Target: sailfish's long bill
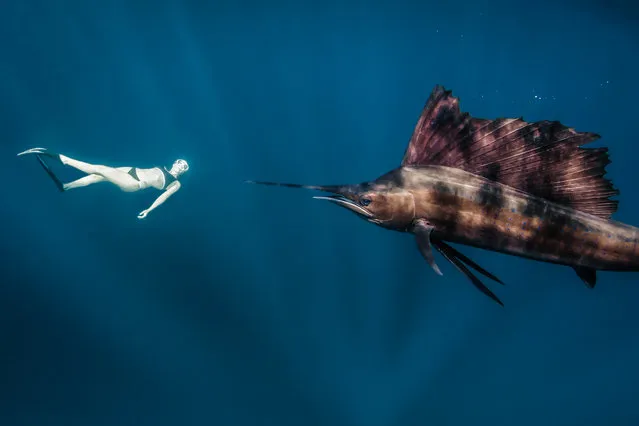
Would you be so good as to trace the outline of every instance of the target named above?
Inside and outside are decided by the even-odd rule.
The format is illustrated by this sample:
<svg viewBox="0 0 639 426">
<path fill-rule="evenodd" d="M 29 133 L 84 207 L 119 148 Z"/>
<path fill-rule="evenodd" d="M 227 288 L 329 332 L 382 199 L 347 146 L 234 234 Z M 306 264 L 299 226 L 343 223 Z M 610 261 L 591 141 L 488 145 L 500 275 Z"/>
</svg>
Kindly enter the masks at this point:
<svg viewBox="0 0 639 426">
<path fill-rule="evenodd" d="M 364 201 L 355 202 L 360 185 L 310 185 L 290 183 L 271 182 L 261 181 L 244 181 L 248 183 L 272 186 L 278 186 L 321 191 L 335 194 L 336 195 L 318 196 L 313 196 L 312 199 L 325 200 L 331 202 L 339 206 L 347 209 L 364 219 L 375 221 L 374 214 L 364 206 Z"/>
<path fill-rule="evenodd" d="M 320 200 L 326 200 L 338 205 L 346 208 L 358 215 L 366 219 L 373 218 L 373 214 L 365 208 L 357 204 L 351 200 L 341 195 L 334 195 L 332 196 L 315 196 L 312 198 Z"/>
<path fill-rule="evenodd" d="M 581 148 L 600 137 L 596 134 L 576 131 L 556 121 L 525 122 L 522 118 L 478 119 L 460 111 L 459 100 L 441 86 L 435 86 L 416 125 L 400 166 L 372 181 L 353 185 L 306 185 L 256 181 L 246 182 L 322 191 L 331 193 L 313 198 L 329 201 L 354 213 L 359 217 L 384 228 L 413 234 L 419 251 L 428 264 L 441 276 L 441 271 L 435 260 L 433 248 L 468 278 L 475 287 L 502 306 L 500 299 L 483 284 L 472 270 L 503 285 L 498 278 L 448 244 L 452 242 L 539 261 L 572 267 L 588 288 L 595 288 L 597 270 L 639 271 L 639 229 L 610 219 L 619 202 L 610 198 L 620 193 L 605 176 L 609 160 L 606 148 Z"/>
</svg>

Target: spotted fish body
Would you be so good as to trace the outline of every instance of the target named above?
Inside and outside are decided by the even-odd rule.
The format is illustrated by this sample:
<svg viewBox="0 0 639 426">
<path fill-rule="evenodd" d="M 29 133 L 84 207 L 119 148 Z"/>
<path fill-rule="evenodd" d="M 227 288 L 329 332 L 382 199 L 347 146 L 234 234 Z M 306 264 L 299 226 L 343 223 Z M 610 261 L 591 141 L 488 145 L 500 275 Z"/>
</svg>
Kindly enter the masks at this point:
<svg viewBox="0 0 639 426">
<path fill-rule="evenodd" d="M 531 259 L 577 267 L 617 271 L 639 270 L 639 228 L 604 219 L 557 204 L 458 169 L 440 166 L 404 167 L 398 170 L 404 189 L 412 193 L 415 200 L 415 217 L 426 217 L 434 228 L 433 236 L 444 240 Z"/>
<path fill-rule="evenodd" d="M 588 288 L 595 288 L 597 270 L 639 271 L 639 229 L 610 219 L 619 202 L 611 198 L 620 193 L 605 176 L 609 161 L 607 148 L 586 148 L 582 147 L 600 137 L 594 133 L 576 131 L 556 121 L 527 122 L 520 118 L 479 119 L 460 111 L 458 98 L 441 86 L 435 86 L 416 124 L 400 166 L 372 181 L 358 184 L 319 186 L 265 182 L 256 183 L 320 190 L 337 195 L 314 197 L 328 200 L 351 211 L 364 220 L 387 229 L 414 234 L 420 253 L 437 273 L 442 274 L 433 255 L 433 247 L 468 278 L 482 292 L 500 304 L 500 300 L 473 274 L 472 269 L 493 280 L 504 283 L 447 243 L 457 243 L 530 259 L 572 267 Z"/>
</svg>

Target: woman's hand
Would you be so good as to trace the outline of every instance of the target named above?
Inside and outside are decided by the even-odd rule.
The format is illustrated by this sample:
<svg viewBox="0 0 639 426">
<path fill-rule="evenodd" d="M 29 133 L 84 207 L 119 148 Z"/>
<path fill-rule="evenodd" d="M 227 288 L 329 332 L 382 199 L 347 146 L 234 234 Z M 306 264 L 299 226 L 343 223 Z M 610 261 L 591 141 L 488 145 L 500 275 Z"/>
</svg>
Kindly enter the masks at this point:
<svg viewBox="0 0 639 426">
<path fill-rule="evenodd" d="M 139 219 L 144 219 L 148 215 L 149 211 L 150 210 L 146 209 L 139 213 L 138 218 Z"/>
</svg>

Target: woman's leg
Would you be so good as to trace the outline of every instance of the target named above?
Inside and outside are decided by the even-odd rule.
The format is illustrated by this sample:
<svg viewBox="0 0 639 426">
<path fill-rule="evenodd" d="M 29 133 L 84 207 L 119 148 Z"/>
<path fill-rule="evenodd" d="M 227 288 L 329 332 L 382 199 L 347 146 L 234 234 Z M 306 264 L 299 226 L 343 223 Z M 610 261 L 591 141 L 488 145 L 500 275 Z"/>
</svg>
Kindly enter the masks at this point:
<svg viewBox="0 0 639 426">
<path fill-rule="evenodd" d="M 70 166 L 90 175 L 99 175 L 105 180 L 117 186 L 122 190 L 126 192 L 132 192 L 140 189 L 139 181 L 134 178 L 128 173 L 129 167 L 121 167 L 117 168 L 101 165 L 95 165 L 73 159 L 63 155 L 59 155 L 61 162 L 65 165 Z M 93 181 L 87 184 L 99 182 L 97 181 Z M 88 178 L 86 182 L 90 181 Z"/>
<path fill-rule="evenodd" d="M 96 174 L 91 174 L 71 182 L 63 184 L 63 189 L 66 191 L 72 189 L 83 187 L 97 183 L 106 181 L 106 178 L 104 176 Z M 131 167 L 118 167 L 117 169 L 128 173 Z"/>
<path fill-rule="evenodd" d="M 105 179 L 102 175 L 92 174 L 71 182 L 63 184 L 63 189 L 66 191 L 72 189 L 83 187 L 93 184 L 105 181 Z"/>
</svg>

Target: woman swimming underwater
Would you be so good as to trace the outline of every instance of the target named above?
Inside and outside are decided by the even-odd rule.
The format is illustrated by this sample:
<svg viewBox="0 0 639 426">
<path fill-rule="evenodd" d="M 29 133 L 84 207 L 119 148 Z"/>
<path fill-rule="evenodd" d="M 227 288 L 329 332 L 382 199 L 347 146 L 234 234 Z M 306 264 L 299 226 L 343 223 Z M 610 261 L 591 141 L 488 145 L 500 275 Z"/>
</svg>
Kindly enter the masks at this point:
<svg viewBox="0 0 639 426">
<path fill-rule="evenodd" d="M 188 164 L 184 159 L 179 159 L 174 162 L 170 170 L 158 167 L 145 169 L 134 167 L 111 167 L 103 165 L 96 165 L 76 160 L 60 154 L 51 153 L 44 148 L 33 148 L 17 154 L 19 156 L 27 154 L 35 154 L 38 160 L 42 166 L 61 192 L 90 185 L 100 182 L 109 182 L 119 187 L 124 192 L 134 192 L 149 188 L 153 188 L 164 191 L 152 204 L 149 208 L 139 213 L 138 218 L 143 219 L 153 210 L 163 203 L 172 195 L 180 189 L 181 185 L 178 178 L 190 168 Z M 88 175 L 68 183 L 61 182 L 42 158 L 43 155 L 60 161 L 63 165 L 72 167 Z"/>
</svg>

